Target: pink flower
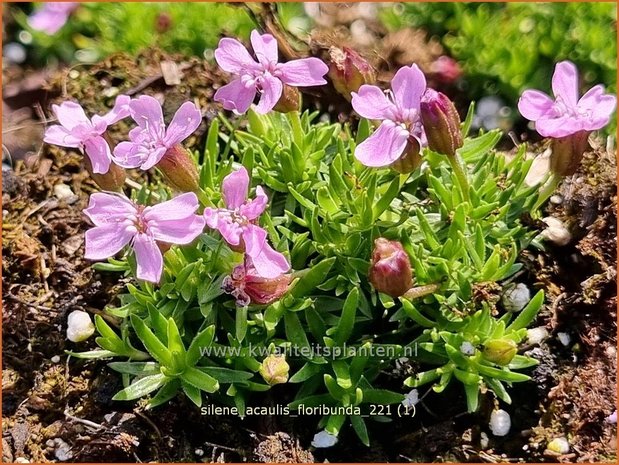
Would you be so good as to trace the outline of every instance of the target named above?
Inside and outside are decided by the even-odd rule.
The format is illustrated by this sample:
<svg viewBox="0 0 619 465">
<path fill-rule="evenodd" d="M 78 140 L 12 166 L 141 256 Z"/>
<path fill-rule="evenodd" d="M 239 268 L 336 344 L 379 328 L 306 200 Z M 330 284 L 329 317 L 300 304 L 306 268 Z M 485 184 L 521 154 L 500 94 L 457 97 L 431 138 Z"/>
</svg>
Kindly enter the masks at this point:
<svg viewBox="0 0 619 465">
<path fill-rule="evenodd" d="M 390 165 L 401 157 L 404 153 L 410 138 L 414 138 L 420 145 L 424 145 L 425 139 L 420 119 L 420 108 L 421 98 L 426 89 L 426 80 L 424 75 L 418 67 L 414 64 L 409 67 L 401 67 L 391 81 L 391 92 L 386 94 L 379 87 L 371 85 L 362 85 L 358 93 L 352 93 L 352 105 L 355 111 L 364 118 L 383 121 L 377 130 L 367 139 L 356 147 L 355 156 L 363 165 L 371 167 L 380 167 Z"/>
<path fill-rule="evenodd" d="M 44 4 L 28 18 L 28 23 L 30 27 L 36 30 L 41 31 L 49 35 L 55 34 L 67 21 L 71 13 L 79 6 L 79 2 L 49 2 Z"/>
<path fill-rule="evenodd" d="M 524 91 L 518 103 L 519 112 L 526 118 L 535 122 L 537 132 L 545 137 L 561 138 L 582 131 L 592 131 L 602 128 L 608 123 L 616 105 L 616 96 L 608 94 L 604 94 L 604 85 L 597 85 L 589 90 L 579 100 L 578 73 L 576 66 L 567 60 L 557 64 L 552 79 L 552 89 L 556 100 L 552 100 L 546 93 L 536 90 L 528 90 Z"/>
<path fill-rule="evenodd" d="M 282 297 L 288 290 L 292 278 L 290 274 L 281 274 L 274 278 L 264 278 L 258 275 L 250 260 L 246 260 L 247 263 L 242 264 L 235 267 L 230 275 L 225 277 L 222 283 L 222 289 L 227 293 L 232 295 L 235 299 L 238 306 L 247 306 L 251 304 L 266 305 L 272 303 Z"/>
<path fill-rule="evenodd" d="M 139 168 L 146 170 L 157 164 L 168 150 L 188 137 L 197 129 L 201 122 L 202 116 L 198 108 L 191 102 L 184 102 L 176 112 L 166 130 L 161 106 L 157 100 L 150 96 L 143 95 L 129 103 L 130 114 L 138 126 L 129 132 L 129 142 L 122 142 L 114 148 L 114 161 L 119 165 L 125 168 Z"/>
<path fill-rule="evenodd" d="M 190 244 L 203 230 L 205 222 L 203 218 L 195 213 L 199 206 L 197 196 L 193 193 L 185 193 L 165 202 L 152 206 L 137 205 L 123 195 L 104 193 L 91 194 L 89 205 L 84 212 L 96 226 L 86 232 L 85 258 L 92 260 L 101 260 L 113 256 L 128 244 L 134 249 L 137 265 L 137 278 L 156 283 L 160 280 L 163 270 L 163 255 L 157 243 L 172 244 Z"/>
<path fill-rule="evenodd" d="M 218 230 L 230 246 L 242 249 L 250 257 L 258 275 L 264 278 L 274 278 L 288 271 L 290 267 L 285 257 L 270 246 L 267 241 L 267 232 L 255 223 L 266 207 L 268 199 L 261 186 L 256 187 L 256 199 L 248 200 L 249 184 L 250 180 L 247 170 L 243 167 L 224 178 L 222 188 L 226 208 L 205 208 L 204 213 L 208 227 Z"/>
<path fill-rule="evenodd" d="M 93 167 L 93 173 L 104 174 L 108 172 L 112 158 L 110 147 L 103 136 L 109 125 L 116 123 L 129 115 L 129 106 L 130 97 L 121 94 L 116 100 L 113 109 L 103 116 L 96 115 L 89 119 L 80 105 L 70 101 L 64 102 L 60 105 L 52 105 L 53 111 L 60 124 L 48 127 L 44 136 L 44 142 L 65 147 L 78 148 L 88 156 Z"/>
<path fill-rule="evenodd" d="M 214 96 L 214 100 L 222 103 L 225 109 L 245 113 L 253 102 L 257 92 L 261 95 L 256 111 L 262 114 L 267 113 L 273 109 L 282 95 L 284 85 L 295 86 L 314 86 L 326 84 L 324 76 L 328 71 L 327 65 L 317 58 L 309 58 L 294 60 L 284 63 L 278 63 L 278 51 L 276 39 L 268 34 L 260 35 L 255 29 L 251 34 L 251 42 L 257 61 L 252 57 L 247 50 L 239 41 L 229 38 L 221 39 L 215 53 L 216 61 L 222 69 L 237 76 L 233 81 L 219 89 Z"/>
</svg>

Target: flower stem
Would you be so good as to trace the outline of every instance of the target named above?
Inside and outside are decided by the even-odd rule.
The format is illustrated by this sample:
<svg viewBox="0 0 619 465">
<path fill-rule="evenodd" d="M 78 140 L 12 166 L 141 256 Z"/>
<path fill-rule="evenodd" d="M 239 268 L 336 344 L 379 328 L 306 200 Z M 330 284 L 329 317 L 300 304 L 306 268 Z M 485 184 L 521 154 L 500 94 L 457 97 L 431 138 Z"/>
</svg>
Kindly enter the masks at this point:
<svg viewBox="0 0 619 465">
<path fill-rule="evenodd" d="M 302 145 L 304 137 L 304 133 L 301 122 L 300 113 L 299 111 L 292 111 L 287 113 L 289 117 L 289 121 L 292 127 L 293 136 L 293 140 L 300 149 L 302 149 Z"/>
<path fill-rule="evenodd" d="M 436 292 L 440 289 L 440 284 L 430 284 L 414 287 L 408 290 L 402 297 L 407 298 L 405 299 L 411 300 L 426 296 L 432 294 Z"/>
<path fill-rule="evenodd" d="M 539 196 L 536 202 L 532 208 L 532 212 L 534 212 L 541 208 L 542 205 L 552 196 L 563 177 L 555 173 L 553 173 L 540 192 Z"/>
<path fill-rule="evenodd" d="M 448 161 L 452 168 L 456 177 L 458 183 L 464 200 L 468 202 L 470 198 L 469 193 L 470 189 L 466 172 L 462 161 L 457 153 L 453 156 L 447 156 Z"/>
</svg>

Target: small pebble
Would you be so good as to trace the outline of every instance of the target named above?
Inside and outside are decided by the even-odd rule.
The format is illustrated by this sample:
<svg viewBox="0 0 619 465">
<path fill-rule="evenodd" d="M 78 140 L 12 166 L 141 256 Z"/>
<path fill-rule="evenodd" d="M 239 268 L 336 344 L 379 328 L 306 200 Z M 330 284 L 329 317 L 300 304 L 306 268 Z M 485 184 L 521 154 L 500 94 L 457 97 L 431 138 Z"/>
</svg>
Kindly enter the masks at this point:
<svg viewBox="0 0 619 465">
<path fill-rule="evenodd" d="M 338 437 L 331 434 L 324 430 L 316 433 L 311 443 L 312 446 L 316 448 L 328 448 L 334 446 L 338 441 Z"/>
<path fill-rule="evenodd" d="M 519 312 L 527 305 L 531 298 L 529 289 L 525 284 L 521 283 L 516 284 L 512 283 L 506 287 L 501 299 L 502 304 L 506 311 L 511 312 Z"/>
<path fill-rule="evenodd" d="M 67 339 L 73 342 L 81 342 L 87 339 L 93 335 L 95 331 L 95 327 L 88 313 L 80 310 L 77 310 L 70 313 L 68 317 L 67 330 Z"/>
<path fill-rule="evenodd" d="M 23 457 L 18 457 L 15 459 L 15 463 L 29 463 L 31 462 L 27 459 Z"/>
<path fill-rule="evenodd" d="M 461 344 L 460 348 L 460 352 L 465 355 L 470 356 L 474 355 L 475 353 L 475 348 L 472 343 L 469 342 L 469 341 L 465 341 Z"/>
<path fill-rule="evenodd" d="M 617 424 L 617 411 L 615 410 L 612 414 L 605 418 L 605 421 L 610 424 Z"/>
<path fill-rule="evenodd" d="M 488 448 L 489 444 L 489 439 L 488 435 L 484 432 L 481 432 L 480 435 L 480 446 L 482 450 L 484 450 Z"/>
<path fill-rule="evenodd" d="M 494 410 L 491 415 L 489 425 L 491 431 L 494 436 L 504 436 L 508 434 L 510 430 L 511 426 L 511 419 L 509 413 L 503 410 Z"/>
<path fill-rule="evenodd" d="M 546 240 L 558 246 L 565 246 L 572 240 L 572 236 L 561 220 L 553 217 L 546 217 L 541 220 L 548 226 L 541 232 L 540 236 Z"/>
<path fill-rule="evenodd" d="M 548 445 L 547 449 L 558 454 L 563 455 L 569 453 L 570 447 L 569 443 L 565 437 L 561 437 L 553 439 Z"/>
<path fill-rule="evenodd" d="M 550 197 L 550 199 L 549 199 L 552 204 L 559 205 L 563 203 L 563 198 L 562 196 L 557 194 Z"/>
<path fill-rule="evenodd" d="M 56 363 L 56 364 L 60 362 L 61 359 L 59 355 L 54 355 L 51 359 L 52 363 Z"/>
<path fill-rule="evenodd" d="M 534 345 L 538 345 L 542 343 L 546 339 L 547 339 L 549 334 L 546 328 L 542 326 L 533 328 L 527 330 L 527 340 L 529 344 Z"/>
<path fill-rule="evenodd" d="M 194 452 L 196 456 L 201 457 L 204 455 L 204 450 L 199 448 L 197 450 L 196 448 Z"/>
<path fill-rule="evenodd" d="M 57 460 L 62 461 L 68 461 L 73 458 L 73 454 L 71 450 L 71 446 L 64 441 L 60 438 L 56 438 L 54 441 L 56 445 L 56 450 L 55 448 L 54 454 Z"/>
<path fill-rule="evenodd" d="M 562 345 L 566 347 L 570 344 L 571 340 L 571 338 L 569 334 L 565 332 L 560 332 L 556 334 L 559 341 Z"/>
<path fill-rule="evenodd" d="M 70 203 L 73 201 L 77 200 L 77 196 L 73 192 L 69 186 L 63 183 L 58 184 L 54 185 L 54 194 L 58 200 L 64 200 Z"/>
</svg>

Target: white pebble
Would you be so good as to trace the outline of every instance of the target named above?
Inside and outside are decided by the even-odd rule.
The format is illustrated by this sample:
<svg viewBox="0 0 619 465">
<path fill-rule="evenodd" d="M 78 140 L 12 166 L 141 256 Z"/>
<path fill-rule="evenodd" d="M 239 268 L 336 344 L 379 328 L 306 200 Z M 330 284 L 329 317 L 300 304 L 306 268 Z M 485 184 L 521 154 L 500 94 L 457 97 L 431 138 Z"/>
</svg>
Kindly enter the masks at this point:
<svg viewBox="0 0 619 465">
<path fill-rule="evenodd" d="M 196 456 L 201 457 L 204 455 L 204 450 L 199 448 L 197 450 L 196 448 L 194 452 Z"/>
<path fill-rule="evenodd" d="M 53 355 L 55 356 L 51 357 L 51 362 L 56 364 L 60 362 L 61 359 L 59 355 Z"/>
<path fill-rule="evenodd" d="M 71 188 L 67 185 L 63 183 L 61 183 L 54 185 L 54 195 L 60 200 L 65 200 L 72 199 L 76 197 Z"/>
<path fill-rule="evenodd" d="M 525 284 L 521 283 L 513 284 L 506 286 L 501 302 L 506 311 L 511 312 L 519 312 L 527 305 L 531 298 L 529 289 Z"/>
<path fill-rule="evenodd" d="M 560 342 L 562 345 L 567 347 L 570 343 L 571 342 L 571 338 L 569 334 L 565 332 L 559 332 L 558 334 L 557 332 L 557 337 Z"/>
<path fill-rule="evenodd" d="M 489 425 L 491 431 L 494 436 L 503 436 L 507 435 L 510 430 L 511 426 L 511 419 L 509 413 L 503 410 L 494 410 L 491 415 Z"/>
<path fill-rule="evenodd" d="M 67 330 L 67 339 L 73 342 L 81 342 L 87 339 L 95 333 L 95 327 L 88 313 L 80 310 L 77 310 L 70 313 L 68 317 Z"/>
<path fill-rule="evenodd" d="M 460 348 L 460 352 L 465 355 L 470 356 L 474 355 L 475 353 L 475 348 L 472 343 L 469 342 L 469 341 L 465 341 L 461 344 Z"/>
<path fill-rule="evenodd" d="M 406 394 L 405 398 L 402 402 L 402 405 L 409 408 L 415 405 L 419 402 L 419 394 L 417 390 L 418 389 L 413 389 L 407 394 Z"/>
<path fill-rule="evenodd" d="M 552 204 L 559 205 L 563 202 L 563 197 L 560 195 L 556 194 L 556 195 L 551 196 L 549 200 Z"/>
<path fill-rule="evenodd" d="M 541 220 L 547 225 L 547 228 L 542 231 L 540 235 L 542 238 L 558 246 L 563 246 L 568 244 L 573 239 L 569 231 L 561 220 L 553 217 L 546 217 Z"/>
<path fill-rule="evenodd" d="M 316 448 L 328 448 L 334 446 L 338 441 L 337 437 L 324 430 L 316 433 L 311 443 L 312 446 Z"/>
<path fill-rule="evenodd" d="M 548 338 L 548 332 L 546 328 L 542 326 L 533 328 L 527 330 L 527 340 L 529 344 L 534 345 L 538 345 L 546 339 Z"/>
<path fill-rule="evenodd" d="M 615 410 L 612 414 L 605 418 L 605 421 L 610 424 L 617 424 L 617 411 Z"/>
<path fill-rule="evenodd" d="M 481 432 L 480 435 L 480 445 L 482 450 L 484 450 L 488 448 L 489 444 L 489 440 L 488 436 L 485 432 Z"/>
<path fill-rule="evenodd" d="M 568 453 L 570 449 L 570 445 L 566 438 L 562 437 L 553 439 L 548 445 L 547 449 L 558 454 L 563 455 Z"/>
</svg>

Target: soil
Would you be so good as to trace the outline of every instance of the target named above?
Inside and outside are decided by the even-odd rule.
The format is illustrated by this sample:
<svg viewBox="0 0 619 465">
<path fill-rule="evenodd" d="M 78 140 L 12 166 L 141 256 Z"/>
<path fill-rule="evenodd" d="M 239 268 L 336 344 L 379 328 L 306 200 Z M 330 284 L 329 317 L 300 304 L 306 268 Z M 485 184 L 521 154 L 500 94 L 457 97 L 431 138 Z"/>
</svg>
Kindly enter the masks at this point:
<svg viewBox="0 0 619 465">
<path fill-rule="evenodd" d="M 321 450 L 310 447 L 315 423 L 286 417 L 245 419 L 204 416 L 182 396 L 151 412 L 143 404 L 111 401 L 122 382 L 103 362 L 68 359 L 64 350 L 87 350 L 95 347 L 93 340 L 75 345 L 65 339 L 67 314 L 76 309 L 98 314 L 127 283 L 117 274 L 94 272 L 83 258 L 83 234 L 88 225 L 81 212 L 95 188 L 76 152 L 41 145 L 42 122 L 49 104 L 70 97 L 80 100 L 88 112 L 103 113 L 118 93 L 154 95 L 163 102 L 166 117 L 185 99 L 196 99 L 206 114 L 205 124 L 189 142 L 190 147 L 202 147 L 204 130 L 216 113 L 210 106 L 214 90 L 223 79 L 207 62 L 147 51 L 136 58 L 118 54 L 93 67 L 76 67 L 32 79 L 37 85 L 25 86 L 17 71 L 5 70 L 5 82 L 17 82 L 5 102 L 4 130 L 12 134 L 6 148 L 15 156 L 13 169 L 3 169 L 3 285 L 2 428 L 3 460 L 106 462 L 228 462 L 251 461 L 267 462 L 486 461 L 615 461 L 616 425 L 604 421 L 616 408 L 616 157 L 599 147 L 586 156 L 578 173 L 563 182 L 547 213 L 564 221 L 571 231 L 572 241 L 564 247 L 530 250 L 522 255 L 526 270 L 520 279 L 547 292 L 547 305 L 535 324 L 547 328 L 551 336 L 540 346 L 531 350 L 541 362 L 533 373 L 534 382 L 517 384 L 512 390 L 512 431 L 503 439 L 491 435 L 487 420 L 495 402 L 487 395 L 478 414 L 466 414 L 466 404 L 458 385 L 439 395 L 430 393 L 422 399 L 415 417 L 370 425 L 371 449 L 360 445 L 353 432 L 345 429 L 336 447 Z M 547 450 L 548 443 L 559 436 L 569 440 L 570 451 L 562 456 Z M 174 77 L 162 72 L 162 60 L 183 74 L 182 84 L 170 84 Z M 275 387 L 265 405 L 289 396 L 284 386 Z M 565 347 L 555 335 L 567 333 L 572 341 Z M 391 373 L 395 386 L 405 377 L 405 373 Z M 133 180 L 140 182 L 139 173 L 132 173 Z M 38 105 L 39 111 L 23 110 Z"/>
</svg>

